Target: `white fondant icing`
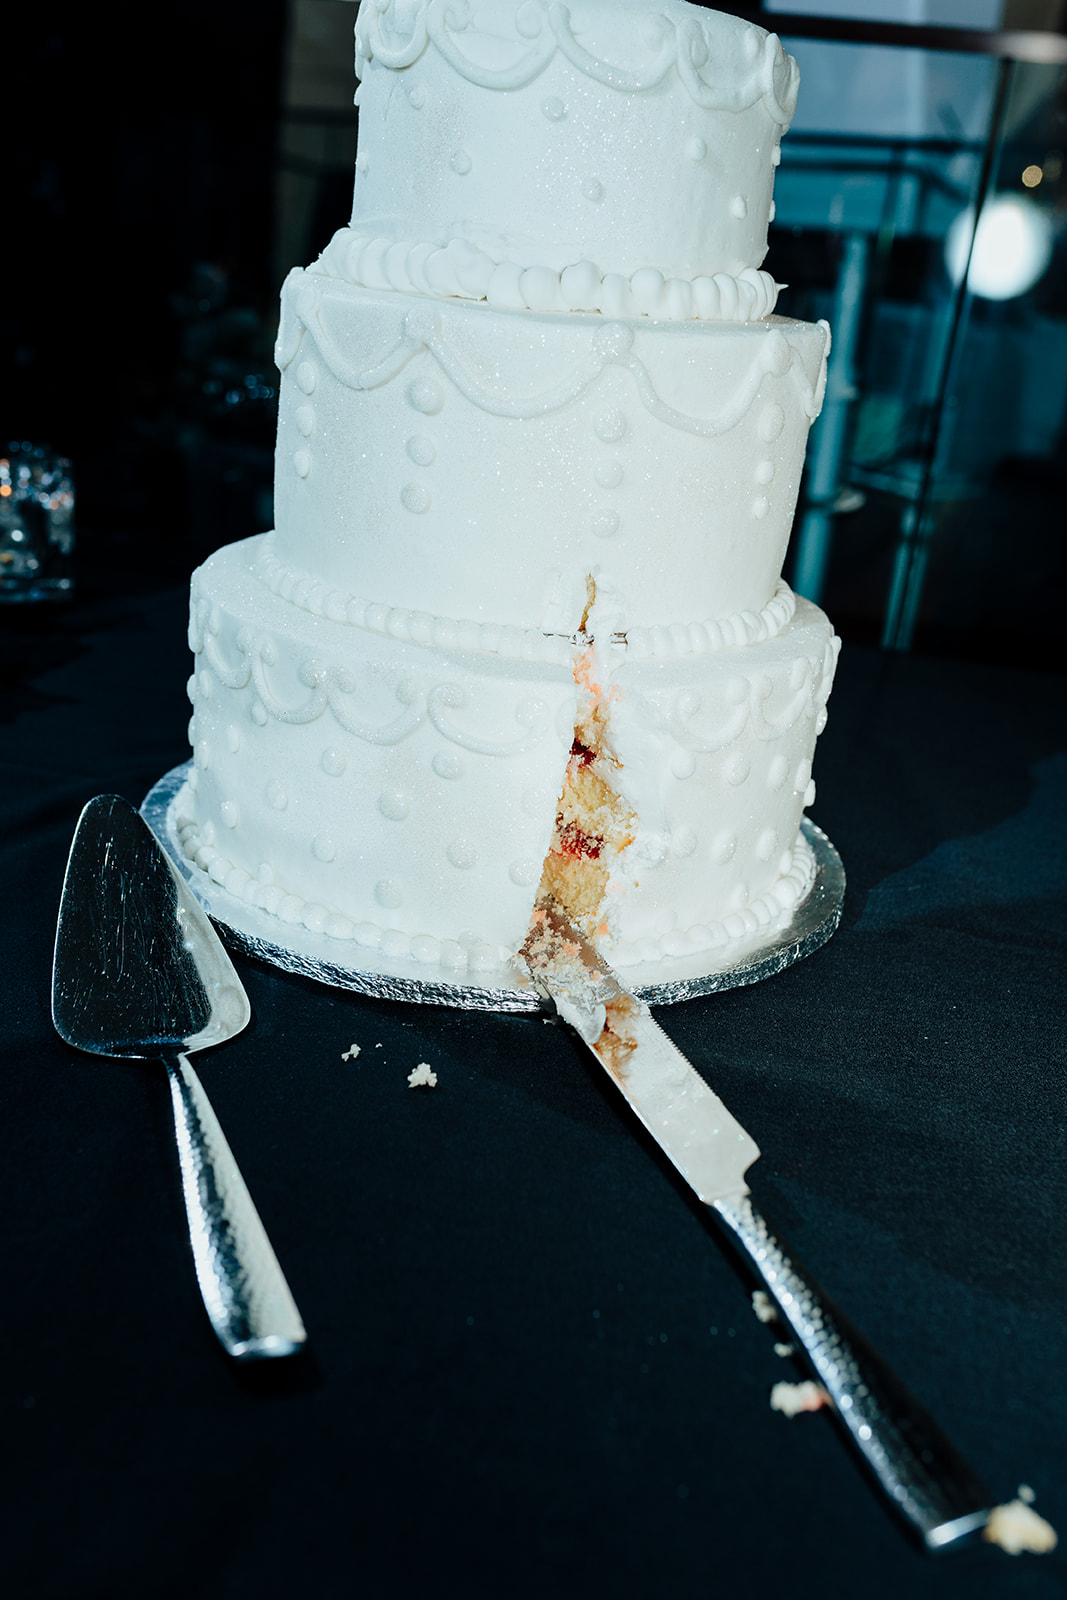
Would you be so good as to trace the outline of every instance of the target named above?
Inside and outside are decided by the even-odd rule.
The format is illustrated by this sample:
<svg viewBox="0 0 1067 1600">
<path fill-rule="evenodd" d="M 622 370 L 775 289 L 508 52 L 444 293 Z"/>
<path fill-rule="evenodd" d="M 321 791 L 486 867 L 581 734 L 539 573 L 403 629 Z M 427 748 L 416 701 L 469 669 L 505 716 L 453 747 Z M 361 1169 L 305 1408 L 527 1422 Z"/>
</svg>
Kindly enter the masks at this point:
<svg viewBox="0 0 1067 1600">
<path fill-rule="evenodd" d="M 780 582 L 809 424 L 823 403 L 829 330 L 772 316 L 777 287 L 761 268 L 779 138 L 792 113 L 797 71 L 774 37 L 746 22 L 671 0 L 363 0 L 356 20 L 362 107 L 353 217 L 311 269 L 290 274 L 282 298 L 275 532 L 219 551 L 194 577 L 191 611 L 194 770 L 178 804 L 182 845 L 197 868 L 263 911 L 362 951 L 474 976 L 505 963 L 525 938 L 575 733 L 577 656 L 600 680 L 618 789 L 635 817 L 632 842 L 611 860 L 602 934 L 609 961 L 668 963 L 785 922 L 812 882 L 813 857 L 799 830 L 837 648 L 826 619 Z"/>
<path fill-rule="evenodd" d="M 766 250 L 766 224 L 773 184 L 772 152 L 792 115 L 799 75 L 775 36 L 736 18 L 667 0 L 537 0 L 537 34 L 524 34 L 519 18 L 532 15 L 518 0 L 364 1 L 357 20 L 357 70 L 362 77 L 359 149 L 372 158 L 357 170 L 352 230 L 362 238 L 400 242 L 423 259 L 403 268 L 412 281 L 393 285 L 426 294 L 454 294 L 447 267 L 433 266 L 428 281 L 421 278 L 427 257 L 457 242 L 477 250 L 490 265 L 544 266 L 558 274 L 582 259 L 598 264 L 609 314 L 635 314 L 632 306 L 611 302 L 615 278 L 625 283 L 637 269 L 656 265 L 666 278 L 693 281 L 758 269 Z M 474 162 L 463 176 L 425 157 L 436 141 L 458 141 Z M 575 148 L 595 153 L 595 168 L 574 184 Z M 739 224 L 729 206 L 738 191 L 749 197 L 749 216 Z M 730 149 L 729 165 L 705 160 L 707 150 Z M 748 314 L 764 316 L 773 308 L 774 284 L 766 279 L 768 303 Z M 413 93 L 421 90 L 429 113 L 412 113 Z M 394 93 L 398 78 L 408 92 L 398 101 Z M 711 309 L 686 315 L 738 314 Z M 355 275 L 367 287 L 386 286 Z"/>
<path fill-rule="evenodd" d="M 246 897 L 299 923 L 308 905 L 351 924 L 353 940 L 367 942 L 369 929 L 405 954 L 415 936 L 462 944 L 467 933 L 482 952 L 517 948 L 524 935 L 570 747 L 577 700 L 569 664 L 442 651 L 304 613 L 271 592 L 256 578 L 259 539 L 219 551 L 194 578 L 193 637 L 214 690 L 196 699 L 197 740 L 214 752 L 188 805 L 187 851 L 205 871 L 247 874 Z M 832 675 L 834 653 L 829 625 L 816 609 L 798 601 L 795 616 L 772 638 L 711 653 L 638 658 L 626 645 L 604 642 L 599 655 L 612 684 L 612 740 L 620 758 L 619 787 L 642 821 L 638 840 L 618 861 L 608 908 L 614 959 L 633 960 L 638 946 L 664 960 L 681 940 L 695 950 L 726 942 L 738 884 L 772 916 L 785 910 L 811 859 L 802 853 L 782 872 L 778 841 L 795 839 L 805 797 L 796 787 L 770 781 L 782 766 L 801 777 Z M 240 752 L 231 753 L 218 731 L 243 721 L 240 705 L 253 696 L 269 716 Z M 227 830 L 225 847 L 205 830 L 236 793 L 242 793 L 239 825 Z M 258 796 L 247 775 L 253 770 L 291 772 L 289 784 L 271 778 Z M 359 840 L 358 861 L 341 849 L 346 839 Z M 299 787 L 300 807 L 289 804 L 289 787 Z"/>
</svg>

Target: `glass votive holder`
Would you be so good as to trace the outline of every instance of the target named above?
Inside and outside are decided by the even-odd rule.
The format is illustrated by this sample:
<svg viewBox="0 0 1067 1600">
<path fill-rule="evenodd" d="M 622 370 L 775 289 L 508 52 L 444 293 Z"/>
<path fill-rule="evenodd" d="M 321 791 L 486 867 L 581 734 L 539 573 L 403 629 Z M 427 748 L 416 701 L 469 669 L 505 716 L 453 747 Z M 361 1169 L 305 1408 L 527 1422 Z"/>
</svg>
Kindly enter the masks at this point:
<svg viewBox="0 0 1067 1600">
<path fill-rule="evenodd" d="M 26 603 L 69 598 L 73 591 L 74 510 L 75 494 L 70 460 L 54 454 L 48 446 L 24 442 L 11 443 L 0 456 L 0 603 Z"/>
</svg>

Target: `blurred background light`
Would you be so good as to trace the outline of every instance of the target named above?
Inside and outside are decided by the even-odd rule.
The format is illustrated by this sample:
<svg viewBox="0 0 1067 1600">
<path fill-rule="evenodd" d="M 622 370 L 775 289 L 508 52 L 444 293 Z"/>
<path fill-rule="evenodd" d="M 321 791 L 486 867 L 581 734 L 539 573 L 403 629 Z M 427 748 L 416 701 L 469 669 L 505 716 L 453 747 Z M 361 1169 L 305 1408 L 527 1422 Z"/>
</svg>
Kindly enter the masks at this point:
<svg viewBox="0 0 1067 1600">
<path fill-rule="evenodd" d="M 983 207 L 976 230 L 967 281 L 969 292 L 987 300 L 1001 301 L 1018 297 L 1033 287 L 1048 269 L 1052 255 L 1052 230 L 1048 217 L 1037 205 L 1021 196 L 1002 195 L 992 197 Z M 974 223 L 974 209 L 969 207 L 958 215 L 948 230 L 945 245 L 945 264 L 952 282 L 958 284 L 963 276 Z"/>
</svg>

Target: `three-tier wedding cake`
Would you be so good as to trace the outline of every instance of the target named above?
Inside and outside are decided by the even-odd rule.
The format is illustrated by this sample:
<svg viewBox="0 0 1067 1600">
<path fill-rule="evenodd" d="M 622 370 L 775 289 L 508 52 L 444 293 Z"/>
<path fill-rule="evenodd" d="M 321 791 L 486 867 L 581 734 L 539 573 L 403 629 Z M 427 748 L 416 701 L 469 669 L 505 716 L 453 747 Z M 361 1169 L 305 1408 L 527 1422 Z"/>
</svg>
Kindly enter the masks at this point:
<svg viewBox="0 0 1067 1600">
<path fill-rule="evenodd" d="M 356 25 L 360 116 L 353 217 L 311 268 L 291 272 L 282 294 L 275 531 L 219 550 L 192 580 L 194 766 L 175 809 L 185 854 L 228 892 L 287 927 L 324 934 L 353 965 L 401 961 L 436 976 L 498 970 L 522 945 L 538 897 L 558 897 L 616 965 L 719 963 L 731 945 L 787 918 L 812 883 L 812 853 L 800 830 L 837 647 L 827 620 L 780 581 L 809 425 L 821 407 L 829 330 L 772 315 L 777 289 L 762 264 L 780 141 L 795 104 L 798 71 L 775 37 L 740 19 L 664 0 L 362 0 Z"/>
</svg>

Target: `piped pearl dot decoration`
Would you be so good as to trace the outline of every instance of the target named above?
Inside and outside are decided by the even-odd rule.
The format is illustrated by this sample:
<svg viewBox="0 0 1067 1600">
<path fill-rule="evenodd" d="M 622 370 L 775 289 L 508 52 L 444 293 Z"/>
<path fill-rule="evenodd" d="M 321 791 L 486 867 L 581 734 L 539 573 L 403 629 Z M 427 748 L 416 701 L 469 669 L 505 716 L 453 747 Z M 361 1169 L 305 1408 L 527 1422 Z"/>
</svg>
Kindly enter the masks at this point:
<svg viewBox="0 0 1067 1600">
<path fill-rule="evenodd" d="M 478 854 L 473 844 L 465 840 L 458 840 L 448 845 L 446 852 L 447 858 L 452 865 L 460 870 L 469 870 L 477 864 Z"/>
<path fill-rule="evenodd" d="M 620 519 L 617 512 L 610 510 L 596 514 L 591 520 L 590 527 L 595 536 L 607 539 L 617 533 L 620 525 Z"/>
<path fill-rule="evenodd" d="M 624 473 L 622 465 L 614 460 L 606 460 L 599 463 L 594 470 L 594 477 L 599 486 L 606 489 L 617 488 L 623 479 Z"/>
<path fill-rule="evenodd" d="M 756 855 L 763 860 L 770 860 L 778 846 L 778 836 L 774 829 L 768 828 L 761 831 L 756 840 Z"/>
<path fill-rule="evenodd" d="M 566 115 L 566 107 L 561 99 L 553 96 L 545 99 L 542 103 L 542 113 L 547 120 L 554 122 L 562 121 Z"/>
<path fill-rule="evenodd" d="M 470 172 L 472 165 L 471 156 L 465 150 L 458 150 L 451 156 L 450 166 L 457 175 L 464 176 Z"/>
<path fill-rule="evenodd" d="M 433 771 L 440 777 L 450 780 L 459 779 L 463 775 L 465 768 L 461 757 L 453 751 L 440 751 L 434 757 L 432 763 Z"/>
<path fill-rule="evenodd" d="M 432 439 L 425 435 L 415 435 L 408 440 L 406 448 L 409 457 L 417 466 L 426 467 L 434 462 L 436 455 L 436 447 Z"/>
<path fill-rule="evenodd" d="M 768 782 L 770 789 L 779 790 L 785 782 L 788 771 L 788 761 L 784 755 L 779 754 L 772 758 L 768 770 Z"/>
<path fill-rule="evenodd" d="M 814 781 L 810 781 L 807 786 L 804 793 L 804 806 L 809 807 L 814 803 L 816 795 L 816 787 Z"/>
<path fill-rule="evenodd" d="M 712 858 L 717 865 L 724 865 L 732 859 L 736 851 L 737 845 L 736 837 L 730 830 L 724 830 L 717 834 L 712 843 L 711 850 Z"/>
<path fill-rule="evenodd" d="M 411 88 L 408 95 L 409 103 L 413 109 L 420 110 L 425 106 L 427 97 L 425 88 L 420 84 Z"/>
<path fill-rule="evenodd" d="M 269 805 L 275 810 L 285 810 L 289 802 L 288 792 L 280 780 L 274 779 L 267 785 L 266 798 Z"/>
<path fill-rule="evenodd" d="M 735 787 L 742 785 L 748 778 L 750 771 L 750 763 L 747 757 L 741 752 L 737 752 L 726 760 L 724 771 L 728 782 Z"/>
<path fill-rule="evenodd" d="M 743 196 L 737 195 L 732 199 L 730 208 L 732 216 L 738 220 L 742 220 L 747 217 L 748 211 L 747 202 Z"/>
<path fill-rule="evenodd" d="M 297 367 L 296 380 L 299 387 L 305 394 L 311 394 L 316 387 L 317 375 L 312 362 L 304 361 Z"/>
<path fill-rule="evenodd" d="M 309 405 L 303 405 L 298 408 L 295 414 L 295 421 L 300 432 L 305 438 L 310 436 L 314 428 L 315 422 L 315 416 L 314 409 Z"/>
<path fill-rule="evenodd" d="M 334 860 L 337 853 L 336 845 L 332 839 L 324 835 L 320 835 L 313 841 L 312 850 L 315 858 L 324 863 Z"/>
<path fill-rule="evenodd" d="M 768 211 L 768 222 L 770 223 L 774 221 L 776 213 L 776 205 L 773 199 L 770 203 Z"/>
<path fill-rule="evenodd" d="M 692 777 L 696 770 L 696 758 L 690 751 L 678 751 L 671 757 L 671 770 L 674 777 L 683 781 Z"/>
<path fill-rule="evenodd" d="M 416 379 L 408 386 L 407 399 L 412 408 L 421 413 L 428 415 L 436 414 L 442 409 L 444 402 L 444 393 L 440 385 L 432 379 Z"/>
<path fill-rule="evenodd" d="M 780 857 L 778 865 L 779 874 L 784 877 L 788 875 L 792 869 L 793 863 L 793 851 L 785 851 Z"/>
<path fill-rule="evenodd" d="M 689 139 L 685 147 L 685 154 L 691 161 L 698 162 L 704 159 L 707 154 L 707 145 L 705 139 L 698 137 Z"/>
<path fill-rule="evenodd" d="M 265 726 L 268 720 L 268 714 L 266 709 L 260 700 L 254 700 L 251 704 L 249 713 L 252 721 L 258 726 L 262 727 Z"/>
<path fill-rule="evenodd" d="M 239 821 L 239 813 L 237 805 L 232 801 L 227 800 L 223 802 L 220 808 L 220 817 L 226 828 L 235 829 Z"/>
<path fill-rule="evenodd" d="M 776 168 L 780 165 L 781 159 L 781 146 L 774 146 L 771 157 L 772 167 Z"/>
<path fill-rule="evenodd" d="M 617 322 L 612 322 L 599 329 L 594 337 L 594 348 L 598 356 L 608 361 L 624 361 L 628 358 L 634 342 L 633 329 Z"/>
<path fill-rule="evenodd" d="M 378 808 L 380 812 L 388 821 L 404 821 L 409 814 L 410 806 L 406 798 L 400 792 L 385 792 L 378 798 Z"/>
<path fill-rule="evenodd" d="M 785 425 L 785 414 L 781 406 L 772 402 L 763 408 L 759 415 L 758 430 L 761 439 L 766 442 L 773 442 L 779 438 Z"/>
<path fill-rule="evenodd" d="M 757 464 L 755 474 L 756 482 L 762 485 L 767 485 L 774 479 L 775 465 L 771 459 L 762 459 Z"/>
<path fill-rule="evenodd" d="M 226 735 L 226 739 L 228 750 L 233 754 L 238 753 L 241 747 L 241 734 L 237 726 L 231 724 L 227 729 Z"/>
<path fill-rule="evenodd" d="M 201 698 L 205 699 L 210 699 L 213 687 L 213 681 L 210 672 L 206 669 L 202 669 L 198 675 L 197 686 Z"/>
<path fill-rule="evenodd" d="M 369 169 L 369 157 L 367 151 L 360 151 L 357 155 L 355 164 L 357 172 L 361 174 L 366 174 Z"/>
<path fill-rule="evenodd" d="M 415 484 L 410 484 L 405 486 L 401 492 L 401 501 L 405 509 L 414 514 L 423 514 L 430 508 L 431 498 L 429 491 L 423 485 Z"/>
<path fill-rule="evenodd" d="M 294 468 L 299 478 L 306 478 L 311 471 L 312 459 L 309 451 L 302 449 L 294 453 L 293 462 Z"/>
<path fill-rule="evenodd" d="M 623 438 L 627 430 L 627 420 L 624 414 L 618 410 L 611 410 L 600 415 L 594 422 L 594 432 L 601 441 L 607 443 L 615 443 Z"/>
<path fill-rule="evenodd" d="M 679 857 L 687 857 L 693 854 L 697 847 L 697 836 L 691 828 L 681 827 L 673 832 L 671 843 L 674 854 Z"/>
<path fill-rule="evenodd" d="M 403 902 L 403 894 L 399 885 L 392 879 L 382 879 L 375 886 L 374 892 L 377 903 L 387 909 L 397 909 Z"/>
<path fill-rule="evenodd" d="M 540 871 L 540 865 L 535 861 L 525 860 L 512 863 L 509 869 L 509 879 L 516 885 L 520 887 L 531 887 L 538 882 Z"/>
<path fill-rule="evenodd" d="M 770 509 L 770 502 L 768 498 L 764 496 L 760 496 L 753 502 L 752 511 L 753 517 L 757 520 L 763 520 L 767 515 Z"/>
<path fill-rule="evenodd" d="M 326 774 L 333 777 L 339 777 L 345 772 L 347 763 L 343 753 L 334 748 L 328 748 L 323 753 L 321 759 L 321 767 Z"/>
<path fill-rule="evenodd" d="M 812 768 L 810 759 L 804 757 L 798 765 L 794 779 L 794 787 L 797 792 L 804 792 L 810 780 Z"/>
<path fill-rule="evenodd" d="M 210 765 L 210 748 L 206 740 L 200 740 L 195 748 L 194 757 L 196 766 L 201 769 L 207 769 Z"/>
<path fill-rule="evenodd" d="M 586 181 L 583 185 L 582 192 L 585 199 L 593 203 L 603 200 L 605 192 L 604 185 L 598 180 L 594 178 Z"/>
</svg>

